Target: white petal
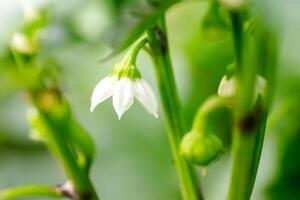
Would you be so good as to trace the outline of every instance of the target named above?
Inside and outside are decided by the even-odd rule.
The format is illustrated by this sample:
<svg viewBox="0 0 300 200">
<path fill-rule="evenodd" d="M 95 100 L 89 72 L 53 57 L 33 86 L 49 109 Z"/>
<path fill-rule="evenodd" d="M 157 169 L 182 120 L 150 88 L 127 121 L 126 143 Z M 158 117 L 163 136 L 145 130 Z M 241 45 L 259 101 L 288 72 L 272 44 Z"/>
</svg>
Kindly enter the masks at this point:
<svg viewBox="0 0 300 200">
<path fill-rule="evenodd" d="M 111 96 L 112 96 L 113 92 L 117 82 L 117 77 L 116 75 L 111 77 L 106 77 L 99 82 L 95 87 L 92 94 L 91 100 L 91 104 L 90 109 L 92 113 L 93 111 L 97 105 L 105 100 Z"/>
<path fill-rule="evenodd" d="M 147 111 L 154 115 L 155 118 L 158 118 L 158 104 L 154 93 L 151 87 L 147 82 L 142 79 L 140 79 L 136 81 L 134 85 L 136 99 L 137 98 L 141 104 L 145 107 Z"/>
<path fill-rule="evenodd" d="M 35 49 L 32 43 L 28 37 L 25 34 L 16 32 L 16 33 L 13 34 L 11 42 L 11 47 L 16 50 L 22 53 L 29 54 L 34 53 L 35 51 Z"/>
<path fill-rule="evenodd" d="M 264 78 L 265 77 L 263 77 L 259 75 L 257 75 L 256 78 L 255 90 L 255 94 L 258 95 L 260 94 L 264 96 L 265 92 L 266 92 L 267 82 Z"/>
<path fill-rule="evenodd" d="M 119 119 L 121 119 L 122 115 L 130 108 L 133 103 L 134 97 L 133 80 L 130 79 L 126 77 L 123 77 L 118 81 L 113 94 L 113 105 L 115 110 L 117 114 Z"/>
<path fill-rule="evenodd" d="M 218 95 L 222 97 L 227 97 L 234 96 L 236 91 L 236 79 L 233 77 L 232 77 L 229 79 L 227 79 L 227 76 L 223 76 L 219 84 L 218 91 Z"/>
</svg>

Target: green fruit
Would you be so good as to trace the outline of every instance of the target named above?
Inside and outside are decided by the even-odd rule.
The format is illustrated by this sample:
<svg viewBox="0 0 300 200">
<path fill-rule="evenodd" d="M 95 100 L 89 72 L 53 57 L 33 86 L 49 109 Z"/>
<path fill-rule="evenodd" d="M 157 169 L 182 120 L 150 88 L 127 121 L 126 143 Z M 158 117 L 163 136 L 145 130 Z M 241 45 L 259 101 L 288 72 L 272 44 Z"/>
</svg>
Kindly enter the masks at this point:
<svg viewBox="0 0 300 200">
<path fill-rule="evenodd" d="M 190 132 L 183 137 L 181 144 L 181 154 L 189 161 L 196 164 L 205 166 L 212 162 L 213 161 L 219 158 L 223 151 L 223 146 L 221 141 L 219 138 L 212 134 L 202 134 L 195 132 Z"/>
</svg>

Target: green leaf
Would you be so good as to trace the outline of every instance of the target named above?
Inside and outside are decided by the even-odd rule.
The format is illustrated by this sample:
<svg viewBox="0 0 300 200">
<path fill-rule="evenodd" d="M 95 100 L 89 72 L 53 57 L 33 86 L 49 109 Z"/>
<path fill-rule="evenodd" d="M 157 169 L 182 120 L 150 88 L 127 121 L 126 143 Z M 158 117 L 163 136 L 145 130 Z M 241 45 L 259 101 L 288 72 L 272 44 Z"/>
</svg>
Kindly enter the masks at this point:
<svg viewBox="0 0 300 200">
<path fill-rule="evenodd" d="M 112 48 L 112 52 L 102 60 L 105 60 L 115 55 L 124 49 L 129 46 L 135 41 L 149 28 L 154 26 L 161 15 L 171 6 L 180 0 L 128 0 L 126 1 L 122 1 L 121 5 L 110 3 L 113 5 L 113 13 L 115 14 L 113 17 L 113 22 L 103 36 L 103 40 Z"/>
</svg>

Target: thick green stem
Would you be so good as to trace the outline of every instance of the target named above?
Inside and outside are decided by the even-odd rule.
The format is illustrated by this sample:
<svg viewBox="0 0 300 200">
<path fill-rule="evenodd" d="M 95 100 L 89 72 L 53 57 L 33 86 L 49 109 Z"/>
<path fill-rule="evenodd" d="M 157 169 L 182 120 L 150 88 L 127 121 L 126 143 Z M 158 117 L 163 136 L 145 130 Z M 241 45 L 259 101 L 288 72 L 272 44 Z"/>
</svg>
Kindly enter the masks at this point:
<svg viewBox="0 0 300 200">
<path fill-rule="evenodd" d="M 65 172 L 74 185 L 77 195 L 79 200 L 97 200 L 99 199 L 97 195 L 89 178 L 89 173 L 82 169 L 79 165 L 73 153 L 69 147 L 68 140 L 64 135 L 63 132 L 66 131 L 64 124 L 62 126 L 58 126 L 58 123 L 49 116 L 47 112 L 42 111 L 39 107 L 38 103 L 33 102 L 38 110 L 41 118 L 43 128 L 47 131 L 47 144 L 49 149 L 58 159 L 61 163 L 63 167 Z M 17 65 L 22 75 L 25 75 L 25 71 L 21 71 L 26 69 L 25 62 L 22 60 L 21 55 L 16 52 L 13 53 Z M 31 88 L 27 88 L 28 91 L 34 100 L 35 92 Z M 43 88 L 42 84 L 40 87 Z"/>
<path fill-rule="evenodd" d="M 63 193 L 58 191 L 55 187 L 51 186 L 35 185 L 30 185 L 28 186 L 23 186 L 12 188 L 6 189 L 1 191 L 0 194 L 0 199 L 2 200 L 6 200 L 19 198 L 29 196 L 46 196 L 55 198 L 59 198 L 64 197 L 64 194 Z"/>
<path fill-rule="evenodd" d="M 240 62 L 238 77 L 237 107 L 235 113 L 235 124 L 233 134 L 233 163 L 230 187 L 227 199 L 230 200 L 249 200 L 253 189 L 262 150 L 266 126 L 269 100 L 270 98 L 263 99 L 259 97 L 254 107 L 253 105 L 253 99 L 254 87 L 256 79 L 257 67 L 268 68 L 273 68 L 273 61 L 276 56 L 275 54 L 270 55 L 260 58 L 264 60 L 262 62 L 257 59 L 259 57 L 260 47 L 264 46 L 267 51 L 273 51 L 274 46 L 269 49 L 268 41 L 268 37 L 257 35 L 247 38 L 247 45 L 243 48 L 245 56 L 242 57 L 245 59 Z M 274 73 L 274 70 L 267 70 L 270 72 Z M 266 73 L 262 75 L 269 77 Z M 267 91 L 271 91 L 269 87 Z"/>
<path fill-rule="evenodd" d="M 184 119 L 182 115 L 181 109 L 177 92 L 170 56 L 169 50 L 167 44 L 165 21 L 164 16 L 159 22 L 158 26 L 148 31 L 148 36 L 156 71 L 156 75 L 162 102 L 166 121 L 168 130 L 168 136 L 174 161 L 179 178 L 182 194 L 184 200 L 199 200 L 203 199 L 200 190 L 197 179 L 197 175 L 193 168 L 193 166 L 186 161 L 179 153 L 179 146 L 182 138 L 185 132 L 184 125 Z"/>
<path fill-rule="evenodd" d="M 96 193 L 88 176 L 88 173 L 78 165 L 77 161 L 72 152 L 68 147 L 66 139 L 60 131 L 65 130 L 61 127 L 58 127 L 47 114 L 47 113 L 40 111 L 41 117 L 45 124 L 45 130 L 50 130 L 46 133 L 47 135 L 47 143 L 50 150 L 57 157 L 61 163 L 68 177 L 73 183 L 79 195 L 80 200 L 99 200 Z"/>
</svg>

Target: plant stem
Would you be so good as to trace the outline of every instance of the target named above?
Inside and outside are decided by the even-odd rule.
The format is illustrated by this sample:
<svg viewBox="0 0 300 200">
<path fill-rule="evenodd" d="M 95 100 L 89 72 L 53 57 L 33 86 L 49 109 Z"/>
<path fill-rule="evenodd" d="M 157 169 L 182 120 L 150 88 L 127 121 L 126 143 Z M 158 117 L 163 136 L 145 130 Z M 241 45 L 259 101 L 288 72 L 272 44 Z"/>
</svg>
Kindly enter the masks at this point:
<svg viewBox="0 0 300 200">
<path fill-rule="evenodd" d="M 242 58 L 243 40 L 243 22 L 240 11 L 230 11 L 230 15 L 232 26 L 233 36 L 234 40 L 234 44 L 236 56 L 237 62 L 237 69 L 239 69 L 241 67 L 242 63 Z"/>
<path fill-rule="evenodd" d="M 261 58 L 263 62 L 258 61 L 260 47 L 264 46 L 269 51 L 273 52 L 274 46 L 270 48 L 266 37 L 261 38 L 261 35 L 256 35 L 255 37 L 247 38 L 247 46 L 243 47 L 244 55 L 248 55 L 242 57 L 245 59 L 240 62 L 238 77 L 237 107 L 235 113 L 235 124 L 233 134 L 233 164 L 229 192 L 227 198 L 229 200 L 249 200 L 253 189 L 262 150 L 268 113 L 269 98 L 265 99 L 259 97 L 254 107 L 253 105 L 253 100 L 254 86 L 256 81 L 257 67 L 263 63 L 269 70 L 267 71 L 274 73 L 274 71 L 269 69 L 272 68 L 273 61 L 276 56 L 275 54 L 269 55 Z M 268 87 L 268 92 L 271 90 Z"/>
<path fill-rule="evenodd" d="M 0 199 L 3 200 L 7 200 L 12 199 L 29 196 L 46 196 L 56 198 L 64 197 L 64 194 L 61 192 L 57 191 L 55 187 L 51 186 L 35 185 L 30 185 L 28 186 L 23 186 L 7 189 L 1 191 L 0 194 Z"/>
<path fill-rule="evenodd" d="M 184 127 L 184 118 L 183 118 L 178 96 L 171 62 L 170 55 L 167 43 L 165 20 L 163 16 L 159 21 L 159 22 L 157 27 L 148 31 L 148 35 L 150 46 L 152 52 L 156 74 L 157 81 L 159 88 L 164 111 L 168 132 L 168 136 L 174 161 L 179 178 L 182 194 L 184 200 L 201 200 L 203 199 L 198 183 L 197 179 L 197 175 L 193 168 L 193 166 L 186 161 L 179 153 L 179 146 L 182 138 L 185 132 Z"/>
<path fill-rule="evenodd" d="M 52 152 L 59 160 L 63 166 L 64 170 L 73 183 L 79 195 L 80 200 L 98 200 L 98 197 L 89 178 L 87 173 L 79 166 L 73 154 L 69 148 L 66 142 L 66 138 L 59 132 L 65 130 L 61 127 L 58 127 L 45 112 L 40 111 L 42 119 L 47 127 L 45 128 L 48 130 L 47 134 L 47 138 L 48 142 L 47 143 L 49 148 Z"/>
<path fill-rule="evenodd" d="M 199 108 L 194 119 L 193 126 L 193 130 L 201 130 L 201 133 L 208 133 L 210 132 L 205 130 L 207 130 L 207 125 L 208 115 L 210 114 L 218 108 L 229 107 L 233 106 L 234 103 L 233 98 L 227 97 L 220 97 L 216 95 L 213 95 L 204 102 Z"/>
<path fill-rule="evenodd" d="M 47 130 L 47 142 L 49 150 L 56 156 L 61 163 L 63 167 L 65 172 L 74 185 L 77 195 L 79 195 L 78 200 L 97 200 L 99 199 L 97 195 L 89 178 L 89 174 L 83 169 L 79 165 L 76 158 L 72 152 L 69 147 L 68 140 L 62 132 L 66 131 L 64 125 L 58 126 L 56 121 L 51 119 L 47 112 L 43 112 L 39 107 L 37 102 L 33 102 L 40 114 L 43 122 L 42 122 L 45 127 L 44 131 Z M 20 72 L 24 76 L 26 71 L 21 71 L 26 69 L 25 63 L 21 57 L 16 51 L 13 55 L 14 56 L 16 63 Z M 26 88 L 30 94 L 33 100 L 36 93 L 30 90 L 33 88 Z"/>
</svg>

